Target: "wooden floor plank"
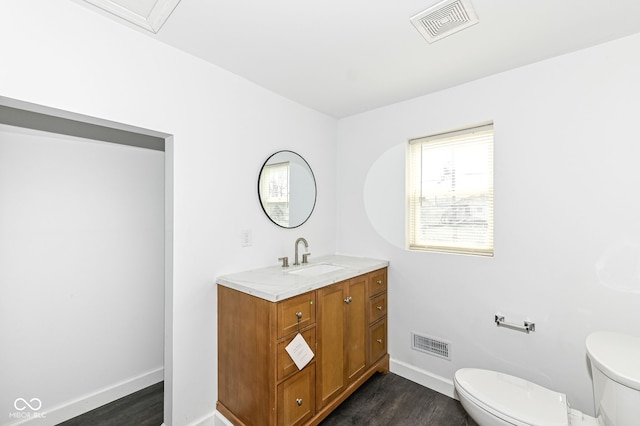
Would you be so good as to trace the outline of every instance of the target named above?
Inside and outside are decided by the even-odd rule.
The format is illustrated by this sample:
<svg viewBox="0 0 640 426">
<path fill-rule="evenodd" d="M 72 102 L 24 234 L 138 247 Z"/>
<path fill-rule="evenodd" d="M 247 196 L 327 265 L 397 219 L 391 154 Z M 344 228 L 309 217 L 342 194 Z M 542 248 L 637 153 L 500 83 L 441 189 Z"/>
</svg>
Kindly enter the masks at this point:
<svg viewBox="0 0 640 426">
<path fill-rule="evenodd" d="M 436 426 L 478 426 L 468 416 L 458 401 L 394 374 L 390 373 L 385 375 L 377 373 L 324 420 L 319 426 L 419 426 L 423 425 Z"/>
<path fill-rule="evenodd" d="M 459 402 L 392 373 L 376 374 L 361 387 L 322 422 L 320 426 L 476 426 L 476 422 L 469 418 Z M 163 421 L 163 381 L 142 390 L 60 424 L 59 426 L 159 426 Z"/>
<path fill-rule="evenodd" d="M 163 422 L 163 408 L 164 382 L 160 382 L 74 418 L 59 424 L 58 426 L 160 426 Z"/>
</svg>

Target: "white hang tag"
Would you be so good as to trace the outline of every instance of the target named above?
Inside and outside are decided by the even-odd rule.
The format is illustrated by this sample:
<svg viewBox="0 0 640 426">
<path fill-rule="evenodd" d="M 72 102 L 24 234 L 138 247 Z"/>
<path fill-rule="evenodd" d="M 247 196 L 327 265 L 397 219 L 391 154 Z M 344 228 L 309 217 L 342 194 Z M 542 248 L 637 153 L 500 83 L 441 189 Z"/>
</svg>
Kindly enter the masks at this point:
<svg viewBox="0 0 640 426">
<path fill-rule="evenodd" d="M 285 348 L 288 353 L 296 365 L 301 370 L 309 363 L 314 356 L 313 352 L 302 335 L 299 332 L 296 336 Z"/>
</svg>

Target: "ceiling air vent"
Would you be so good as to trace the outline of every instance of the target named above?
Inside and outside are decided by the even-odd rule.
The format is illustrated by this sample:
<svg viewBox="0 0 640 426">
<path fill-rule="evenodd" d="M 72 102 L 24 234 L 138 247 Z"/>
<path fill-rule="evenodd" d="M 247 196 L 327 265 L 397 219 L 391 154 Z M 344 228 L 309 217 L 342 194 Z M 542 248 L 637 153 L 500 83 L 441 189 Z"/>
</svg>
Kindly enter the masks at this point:
<svg viewBox="0 0 640 426">
<path fill-rule="evenodd" d="M 478 18 L 469 0 L 445 0 L 413 16 L 410 20 L 415 27 L 429 43 L 432 43 L 471 26 L 479 22 Z"/>
<path fill-rule="evenodd" d="M 157 33 L 171 14 L 181 0 L 85 0 L 88 2 L 104 10 L 154 33 Z"/>
</svg>

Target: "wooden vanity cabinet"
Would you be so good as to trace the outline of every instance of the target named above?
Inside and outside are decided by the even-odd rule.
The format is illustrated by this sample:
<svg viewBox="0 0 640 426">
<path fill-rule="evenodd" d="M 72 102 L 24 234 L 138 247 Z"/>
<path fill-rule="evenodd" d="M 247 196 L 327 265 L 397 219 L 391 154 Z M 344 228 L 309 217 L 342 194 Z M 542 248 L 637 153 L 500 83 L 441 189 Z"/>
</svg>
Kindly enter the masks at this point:
<svg viewBox="0 0 640 426">
<path fill-rule="evenodd" d="M 370 377 L 376 372 L 389 372 L 389 358 L 386 352 L 386 268 L 277 302 L 271 302 L 218 284 L 218 411 L 235 425 L 249 425 L 307 426 L 316 425 Z M 299 331 L 315 354 L 311 362 L 300 371 L 284 349 Z M 384 309 L 376 309 L 382 302 Z"/>
</svg>

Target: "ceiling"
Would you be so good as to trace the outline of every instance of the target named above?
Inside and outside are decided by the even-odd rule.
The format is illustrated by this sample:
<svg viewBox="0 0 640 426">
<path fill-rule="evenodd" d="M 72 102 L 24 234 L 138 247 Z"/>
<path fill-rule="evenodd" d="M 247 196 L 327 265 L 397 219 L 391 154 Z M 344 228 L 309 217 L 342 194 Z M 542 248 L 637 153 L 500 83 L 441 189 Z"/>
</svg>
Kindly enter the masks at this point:
<svg viewBox="0 0 640 426">
<path fill-rule="evenodd" d="M 275 0 L 180 0 L 157 33 L 137 28 L 151 37 L 208 61 L 274 92 L 328 115 L 340 118 L 430 93 L 486 76 L 632 34 L 640 31 L 640 0 L 470 0 L 480 22 L 430 45 L 409 21 L 411 17 L 441 1 L 435 0 Z M 144 3 L 163 3 L 156 0 L 111 0 L 145 11 Z M 116 16 L 108 15 L 126 25 L 131 25 Z"/>
</svg>

